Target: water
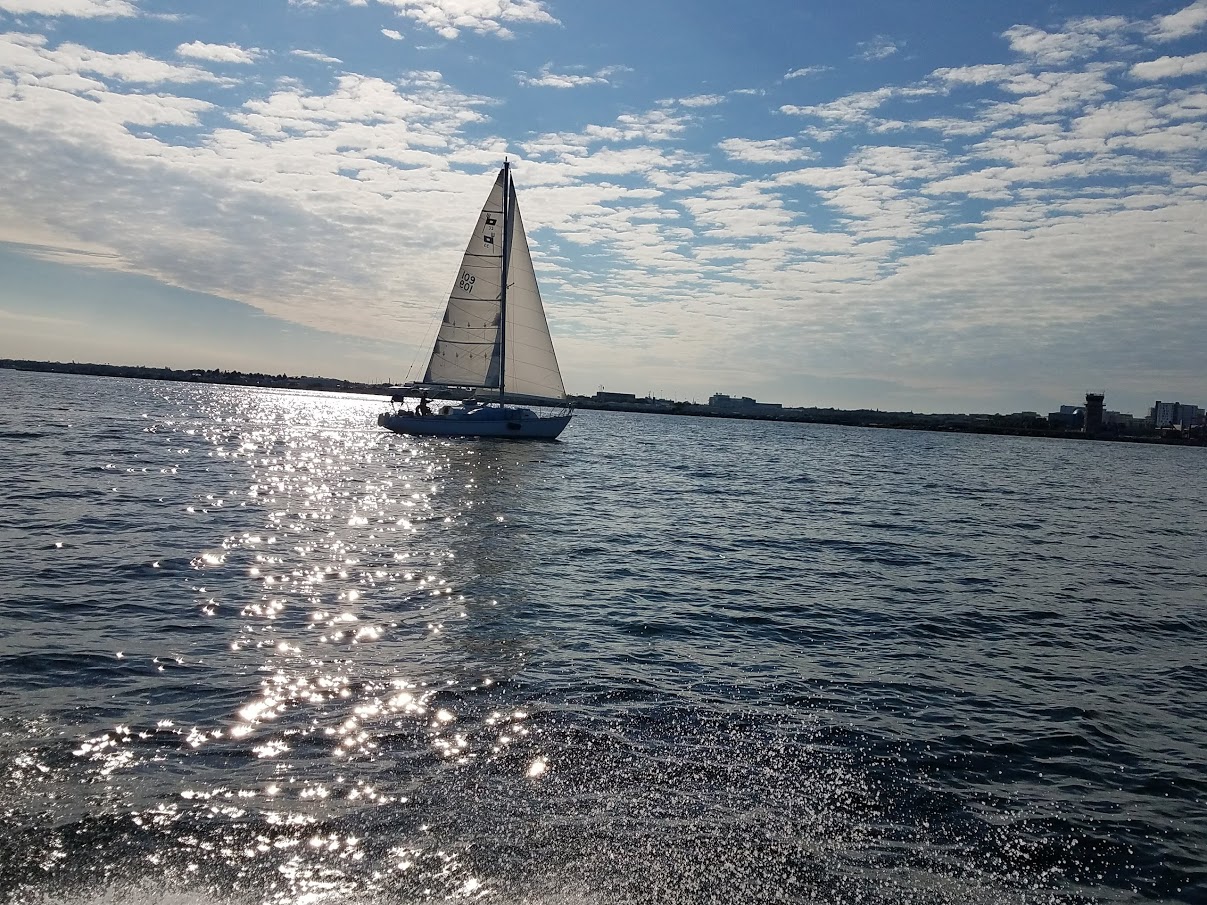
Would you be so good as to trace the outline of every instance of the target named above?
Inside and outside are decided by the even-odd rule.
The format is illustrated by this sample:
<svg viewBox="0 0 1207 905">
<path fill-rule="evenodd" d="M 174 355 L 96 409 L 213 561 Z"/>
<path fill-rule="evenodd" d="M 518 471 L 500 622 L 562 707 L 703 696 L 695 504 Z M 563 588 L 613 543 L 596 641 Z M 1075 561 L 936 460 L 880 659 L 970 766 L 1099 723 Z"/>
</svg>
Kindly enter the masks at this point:
<svg viewBox="0 0 1207 905">
<path fill-rule="evenodd" d="M 0 607 L 0 902 L 401 903 L 458 900 L 498 903 L 1041 903 L 1207 901 L 1207 624 L 1204 450 L 582 412 L 558 444 L 400 438 L 372 427 L 380 401 L 324 394 L 0 372 Z"/>
</svg>

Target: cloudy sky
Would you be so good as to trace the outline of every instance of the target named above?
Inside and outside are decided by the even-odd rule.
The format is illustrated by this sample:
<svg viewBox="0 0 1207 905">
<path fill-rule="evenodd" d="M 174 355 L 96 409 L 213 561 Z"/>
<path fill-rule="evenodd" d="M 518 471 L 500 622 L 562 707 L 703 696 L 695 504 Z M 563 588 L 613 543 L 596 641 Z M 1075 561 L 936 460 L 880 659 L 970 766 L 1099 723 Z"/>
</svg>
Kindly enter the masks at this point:
<svg viewBox="0 0 1207 905">
<path fill-rule="evenodd" d="M 419 377 L 470 229 L 504 156 L 509 154 L 568 392 L 624 391 L 702 401 L 717 391 L 791 404 L 933 411 L 1045 411 L 1102 389 L 1109 408 L 1141 413 L 1157 398 L 1207 404 L 1207 0 L 1045 0 L 1039 2 L 684 0 L 0 0 L 0 357 L 224 368 L 397 381 Z"/>
</svg>

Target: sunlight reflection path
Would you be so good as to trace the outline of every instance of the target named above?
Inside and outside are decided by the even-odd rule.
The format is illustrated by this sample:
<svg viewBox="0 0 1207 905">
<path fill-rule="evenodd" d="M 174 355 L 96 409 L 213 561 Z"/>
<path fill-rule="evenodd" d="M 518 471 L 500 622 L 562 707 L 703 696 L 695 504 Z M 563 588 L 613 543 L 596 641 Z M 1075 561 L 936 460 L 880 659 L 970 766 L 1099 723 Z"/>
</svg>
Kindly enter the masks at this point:
<svg viewBox="0 0 1207 905">
<path fill-rule="evenodd" d="M 124 727 L 85 741 L 76 752 L 109 777 L 139 766 L 138 741 L 177 739 L 183 776 L 191 763 L 224 763 L 224 783 L 187 781 L 179 799 L 133 815 L 136 825 L 170 840 L 179 853 L 158 846 L 149 856 L 154 862 L 179 861 L 184 872 L 233 869 L 237 883 L 260 889 L 269 877 L 278 902 L 323 901 L 373 889 L 397 888 L 402 875 L 427 888 L 467 895 L 484 890 L 484 880 L 461 871 L 458 853 L 432 835 L 419 808 L 408 832 L 390 839 L 373 837 L 373 825 L 408 826 L 397 811 L 448 792 L 440 771 L 473 769 L 476 763 L 507 758 L 516 776 L 537 778 L 546 766 L 540 753 L 510 753 L 530 737 L 525 710 L 506 706 L 505 683 L 516 663 L 504 658 L 483 674 L 481 650 L 467 658 L 457 640 L 477 613 L 493 611 L 498 601 L 475 600 L 459 591 L 453 571 L 457 541 L 498 475 L 477 445 L 443 441 L 412 441 L 361 428 L 365 406 L 320 396 L 230 391 L 191 420 L 155 425 L 177 448 L 204 447 L 222 487 L 205 492 L 187 508 L 190 515 L 242 507 L 249 527 L 227 535 L 215 549 L 198 551 L 191 564 L 198 617 L 228 636 L 228 666 L 258 686 L 223 722 L 185 727 L 163 722 L 152 731 L 132 734 Z M 390 807 L 389 821 L 376 821 L 366 809 Z"/>
</svg>

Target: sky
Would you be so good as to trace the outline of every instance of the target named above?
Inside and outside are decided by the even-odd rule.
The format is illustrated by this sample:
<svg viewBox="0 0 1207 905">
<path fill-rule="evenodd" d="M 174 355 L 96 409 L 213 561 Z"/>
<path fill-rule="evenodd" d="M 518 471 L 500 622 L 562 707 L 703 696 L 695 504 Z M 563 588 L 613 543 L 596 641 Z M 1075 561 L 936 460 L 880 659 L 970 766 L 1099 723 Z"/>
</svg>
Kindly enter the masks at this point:
<svg viewBox="0 0 1207 905">
<path fill-rule="evenodd" d="M 951 2 L 898 0 L 810 3 L 788 0 L 608 0 L 0 0 L 0 357 L 303 374 L 392 383 L 421 377 L 469 233 L 504 158 L 509 157 L 567 392 L 617 391 L 699 402 L 718 392 L 792 405 L 932 412 L 1047 412 L 1104 391 L 1107 409 L 1143 414 L 1156 399 L 1207 404 L 1207 0 Z"/>
</svg>

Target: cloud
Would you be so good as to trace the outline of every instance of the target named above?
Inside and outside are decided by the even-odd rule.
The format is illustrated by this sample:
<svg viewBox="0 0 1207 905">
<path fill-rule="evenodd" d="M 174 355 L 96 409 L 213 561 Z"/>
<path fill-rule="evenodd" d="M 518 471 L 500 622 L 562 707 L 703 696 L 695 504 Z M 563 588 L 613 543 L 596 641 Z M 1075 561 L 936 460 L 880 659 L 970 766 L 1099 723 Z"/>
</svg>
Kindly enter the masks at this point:
<svg viewBox="0 0 1207 905">
<path fill-rule="evenodd" d="M 657 109 L 640 113 L 629 113 L 618 115 L 611 127 L 602 127 L 596 134 L 602 138 L 608 138 L 630 142 L 638 141 L 661 142 L 670 140 L 680 135 L 686 130 L 688 123 L 685 116 L 662 109 Z"/>
<path fill-rule="evenodd" d="M 980 85 L 1003 82 L 1024 71 L 1017 66 L 1004 64 L 981 64 L 952 68 L 935 69 L 930 78 L 949 85 Z"/>
<path fill-rule="evenodd" d="M 401 41 L 405 39 L 400 32 L 392 29 L 383 28 L 379 31 L 386 37 L 395 41 Z"/>
<path fill-rule="evenodd" d="M 10 321 L 9 328 L 16 329 L 21 326 L 27 328 L 34 326 L 47 329 L 51 331 L 59 331 L 85 328 L 85 324 L 78 319 L 30 314 L 29 313 L 8 311 L 0 308 L 0 319 Z"/>
<path fill-rule="evenodd" d="M 875 247 L 882 261 L 903 242 L 929 233 L 943 218 L 933 200 L 918 190 L 953 171 L 952 162 L 940 153 L 901 147 L 868 147 L 853 153 L 842 167 L 805 167 L 780 174 L 775 181 L 784 186 L 810 186 L 826 205 L 843 216 L 846 230 L 862 243 L 879 242 Z M 866 245 L 861 254 L 868 252 Z"/>
<path fill-rule="evenodd" d="M 678 103 L 683 106 L 688 107 L 706 107 L 719 105 L 725 101 L 725 95 L 721 94 L 707 94 L 690 96 L 679 99 Z"/>
<path fill-rule="evenodd" d="M 236 298 L 288 319 L 365 335 L 381 331 L 364 318 L 382 317 L 388 323 L 408 315 L 395 306 L 355 301 L 367 292 L 383 300 L 398 297 L 399 267 L 437 235 L 449 249 L 465 238 L 448 231 L 448 196 L 470 196 L 476 179 L 448 170 L 457 131 L 478 119 L 486 100 L 453 91 L 434 73 L 415 73 L 395 83 L 345 75 L 328 94 L 289 89 L 249 102 L 217 129 L 202 132 L 198 114 L 214 109 L 206 100 L 130 91 L 131 78 L 180 77 L 179 70 L 150 59 L 79 52 L 72 44 L 49 49 L 42 38 L 8 36 L 0 47 L 0 61 L 21 67 L 21 76 L 0 68 L 0 143 L 8 166 L 31 176 L 6 191 L 0 218 L 0 238 L 48 235 L 62 248 L 98 243 L 110 266 L 226 298 Z M 184 138 L 160 139 L 142 130 L 162 124 L 189 130 Z M 404 217 L 421 216 L 425 235 L 411 248 Z M 115 77 L 113 86 L 79 77 L 80 71 L 103 69 Z M 445 291 L 443 271 L 429 287 L 423 279 L 419 288 L 432 298 Z M 461 163 L 478 173 L 474 156 L 495 156 L 476 147 Z M 400 207 L 392 197 L 408 193 L 410 202 Z M 44 88 L 45 81 L 57 81 L 64 87 Z"/>
<path fill-rule="evenodd" d="M 627 73 L 631 73 L 635 70 L 629 66 L 621 64 L 613 64 L 600 69 L 597 74 L 602 77 L 610 79 L 614 75 Z"/>
<path fill-rule="evenodd" d="M 199 125 L 199 114 L 214 108 L 211 103 L 196 99 L 166 95 L 126 94 L 104 92 L 98 94 L 95 99 L 103 114 L 124 125 L 153 126 L 162 126 L 166 125 L 190 127 Z"/>
<path fill-rule="evenodd" d="M 1164 124 L 1151 100 L 1137 98 L 1104 103 L 1094 107 L 1071 124 L 1068 134 L 1069 139 L 1087 138 L 1097 141 L 1121 135 L 1140 135 L 1159 131 Z"/>
<path fill-rule="evenodd" d="M 792 212 L 786 210 L 782 199 L 770 185 L 765 186 L 754 182 L 719 187 L 683 198 L 681 203 L 692 215 L 696 223 L 708 231 L 719 232 L 731 238 L 761 238 L 790 227 L 793 217 Z M 735 254 L 725 254 L 729 258 L 740 257 Z M 727 252 L 735 252 L 731 247 Z"/>
<path fill-rule="evenodd" d="M 558 20 L 548 12 L 543 0 L 376 0 L 381 4 L 396 9 L 399 14 L 409 18 L 451 40 L 456 38 L 464 30 L 507 38 L 513 36 L 507 25 L 522 24 L 558 24 Z"/>
<path fill-rule="evenodd" d="M 547 63 L 541 67 L 540 74 L 536 76 L 530 76 L 524 73 L 517 73 L 516 77 L 518 82 L 523 85 L 541 87 L 548 87 L 564 89 L 599 84 L 609 84 L 607 74 L 615 70 L 601 70 L 593 75 L 577 73 L 553 73 L 552 68 L 552 63 Z"/>
<path fill-rule="evenodd" d="M 1155 348 L 1201 330 L 1207 219 L 1207 102 L 1198 55 L 1148 60 L 1153 22 L 1103 18 L 1011 30 L 1001 39 L 1019 54 L 1009 62 L 937 68 L 907 84 L 861 82 L 864 90 L 782 110 L 755 131 L 741 125 L 766 112 L 757 93 L 782 91 L 782 82 L 688 97 L 573 109 L 581 127 L 556 129 L 555 105 L 541 108 L 554 126 L 492 122 L 502 100 L 461 90 L 436 70 L 368 75 L 303 66 L 317 81 L 273 80 L 264 52 L 253 80 L 221 82 L 204 69 L 139 54 L 110 54 L 34 35 L 0 36 L 0 150 L 17 179 L 0 200 L 0 236 L 45 235 L 49 247 L 98 248 L 104 265 L 243 302 L 288 320 L 357 336 L 419 335 L 447 289 L 469 226 L 504 153 L 515 161 L 529 235 L 570 376 L 615 372 L 613 349 L 638 348 L 651 364 L 623 366 L 664 389 L 708 375 L 734 346 L 792 371 L 804 346 L 812 369 L 934 389 L 944 381 L 976 393 L 1013 371 L 1055 380 L 1069 359 L 1132 361 L 1138 336 Z M 452 16 L 455 34 L 486 20 L 515 26 L 500 2 L 388 4 Z M 613 71 L 546 64 L 523 84 L 566 88 L 610 83 Z M 1182 328 L 1154 327 L 1171 312 L 1186 314 Z M 316 51 L 292 50 L 300 58 L 340 63 Z M 706 109 L 725 100 L 725 118 Z"/>
<path fill-rule="evenodd" d="M 291 55 L 326 63 L 338 64 L 344 62 L 336 57 L 317 52 L 300 49 L 295 49 L 290 51 Z"/>
<path fill-rule="evenodd" d="M 1006 30 L 1003 34 L 1015 52 L 1041 65 L 1062 66 L 1093 56 L 1105 49 L 1120 46 L 1123 35 L 1132 25 L 1129 21 L 1120 17 L 1076 19 L 1066 23 L 1064 32 L 1049 32 L 1031 25 L 1016 25 Z"/>
<path fill-rule="evenodd" d="M 232 44 L 211 44 L 197 41 L 178 45 L 176 51 L 179 56 L 206 61 L 249 65 L 255 62 L 261 52 L 255 49 L 248 50 Z"/>
<path fill-rule="evenodd" d="M 67 41 L 52 49 L 43 35 L 6 34 L 0 36 L 0 73 L 5 73 L 22 82 L 44 83 L 48 79 L 76 78 L 85 73 L 120 83 L 158 84 L 204 82 L 218 82 L 218 78 L 206 70 L 162 61 L 137 52 L 110 54 Z M 55 87 L 63 88 L 66 83 L 61 83 Z"/>
<path fill-rule="evenodd" d="M 918 98 L 936 94 L 938 89 L 925 85 L 900 87 L 888 86 L 868 91 L 855 93 L 826 103 L 808 106 L 784 105 L 778 109 L 786 115 L 811 117 L 847 127 L 869 124 L 875 120 L 873 113 L 892 99 L 903 99 Z"/>
<path fill-rule="evenodd" d="M 1157 80 L 1197 74 L 1207 72 L 1207 51 L 1189 56 L 1179 57 L 1165 56 L 1155 60 L 1138 63 L 1132 66 L 1129 72 L 1135 78 L 1146 80 Z"/>
<path fill-rule="evenodd" d="M 61 16 L 83 18 L 120 18 L 138 16 L 138 10 L 134 4 L 125 0 L 0 0 L 0 10 L 17 15 L 30 14 L 52 17 Z"/>
<path fill-rule="evenodd" d="M 1207 23 L 1207 0 L 1198 0 L 1176 13 L 1158 17 L 1152 22 L 1151 35 L 1154 40 L 1165 42 L 1187 37 L 1201 30 Z"/>
<path fill-rule="evenodd" d="M 348 141 L 348 148 L 388 154 L 390 142 L 397 142 L 396 151 L 403 153 L 414 144 L 427 148 L 444 146 L 456 129 L 485 119 L 478 109 L 490 103 L 486 98 L 469 96 L 448 87 L 437 73 L 417 72 L 398 83 L 370 77 L 347 74 L 340 76 L 333 91 L 325 95 L 293 88 L 278 91 L 267 98 L 246 101 L 242 111 L 231 115 L 232 122 L 248 129 L 252 134 L 280 139 L 290 135 L 340 138 Z M 322 150 L 330 150 L 324 142 Z"/>
<path fill-rule="evenodd" d="M 897 53 L 899 48 L 894 41 L 883 35 L 879 35 L 871 40 L 858 43 L 855 58 L 864 61 L 876 61 L 885 59 Z"/>
<path fill-rule="evenodd" d="M 831 71 L 833 67 L 825 65 L 817 65 L 815 66 L 804 67 L 788 71 L 784 76 L 784 79 L 791 79 L 811 76 L 827 71 Z"/>
<path fill-rule="evenodd" d="M 1033 73 L 1023 73 L 1013 76 L 1001 85 L 1002 90 L 1016 96 L 1016 100 L 991 106 L 989 115 L 996 120 L 1017 116 L 1042 116 L 1083 109 L 1101 101 L 1112 93 L 1114 88 L 1106 73 L 1096 68 L 1080 71 L 1056 71 Z"/>
<path fill-rule="evenodd" d="M 1032 329 L 1041 339 L 1046 332 L 1070 327 L 1075 331 L 1094 322 L 1122 318 L 1138 326 L 1146 316 L 1153 317 L 1163 307 L 1192 296 L 1194 281 L 1204 274 L 1204 254 L 1193 247 L 1202 237 L 1202 225 L 1192 225 L 1201 212 L 1200 205 L 1178 205 L 1160 210 L 1113 210 L 1070 219 L 1034 222 L 1029 228 L 1005 230 L 963 243 L 946 245 L 914 258 L 875 291 L 906 298 L 939 300 L 940 305 L 928 311 L 919 305 L 915 313 L 918 318 L 939 318 L 957 346 L 946 351 L 968 359 L 966 365 L 971 368 L 973 351 L 981 347 L 972 331 L 993 325 L 1020 335 Z M 1136 239 L 1166 235 L 1173 244 L 1169 258 L 1152 254 L 1151 246 Z M 1170 273 L 1165 262 L 1186 254 L 1187 266 Z M 1117 349 L 1131 341 L 1132 334 L 1121 328 L 1117 335 Z M 936 352 L 943 346 L 930 341 L 924 345 Z M 953 306 L 947 318 L 941 310 L 948 304 Z"/>
<path fill-rule="evenodd" d="M 799 147 L 795 139 L 789 138 L 762 140 L 755 140 L 740 138 L 729 138 L 720 142 L 718 146 L 729 159 L 753 164 L 787 164 L 798 161 L 812 159 L 818 156 L 814 151 Z"/>
</svg>

